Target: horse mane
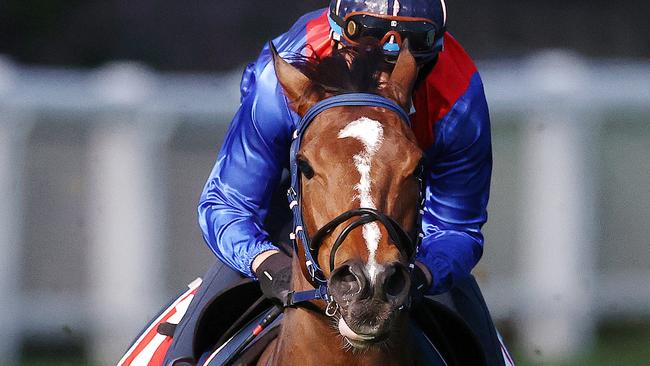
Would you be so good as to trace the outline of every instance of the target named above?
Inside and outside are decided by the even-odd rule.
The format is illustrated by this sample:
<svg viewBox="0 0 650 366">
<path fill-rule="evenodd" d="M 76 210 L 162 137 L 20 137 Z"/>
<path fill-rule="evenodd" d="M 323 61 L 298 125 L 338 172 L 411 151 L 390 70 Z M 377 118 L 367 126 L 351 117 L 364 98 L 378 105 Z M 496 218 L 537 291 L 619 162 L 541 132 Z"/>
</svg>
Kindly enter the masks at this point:
<svg viewBox="0 0 650 366">
<path fill-rule="evenodd" d="M 313 82 L 303 95 L 304 97 L 315 96 L 320 99 L 330 96 L 356 92 L 377 93 L 385 86 L 380 80 L 380 73 L 391 70 L 391 65 L 386 62 L 379 42 L 373 39 L 363 39 L 359 44 L 336 49 L 329 55 L 323 58 L 318 57 L 314 52 L 310 52 L 313 56 L 296 55 L 290 58 L 290 63 L 297 68 Z M 296 103 L 301 105 L 301 100 Z"/>
</svg>

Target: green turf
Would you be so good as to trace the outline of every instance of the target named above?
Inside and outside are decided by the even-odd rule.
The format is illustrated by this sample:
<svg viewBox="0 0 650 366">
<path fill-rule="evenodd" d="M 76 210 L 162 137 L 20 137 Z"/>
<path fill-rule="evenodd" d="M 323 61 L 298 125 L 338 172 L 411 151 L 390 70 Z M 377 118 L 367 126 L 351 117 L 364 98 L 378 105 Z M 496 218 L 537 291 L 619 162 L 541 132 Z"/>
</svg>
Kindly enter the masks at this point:
<svg viewBox="0 0 650 366">
<path fill-rule="evenodd" d="M 531 360 L 527 360 L 522 356 L 517 357 L 518 362 L 518 366 L 630 366 L 645 366 L 650 365 L 650 330 L 646 327 L 640 328 L 634 327 L 625 328 L 605 329 L 600 336 L 596 346 L 593 351 L 578 359 L 570 361 L 549 363 Z"/>
</svg>

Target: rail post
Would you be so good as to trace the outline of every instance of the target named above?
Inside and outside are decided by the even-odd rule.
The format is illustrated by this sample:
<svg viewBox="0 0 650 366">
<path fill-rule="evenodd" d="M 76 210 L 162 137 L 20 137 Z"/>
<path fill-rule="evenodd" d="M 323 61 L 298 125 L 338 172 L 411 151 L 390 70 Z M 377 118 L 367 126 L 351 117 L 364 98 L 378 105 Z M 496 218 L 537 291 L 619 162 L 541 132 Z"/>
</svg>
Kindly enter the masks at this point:
<svg viewBox="0 0 650 366">
<path fill-rule="evenodd" d="M 95 363 L 102 365 L 116 363 L 143 325 L 152 318 L 164 303 L 166 250 L 165 160 L 165 146 L 170 129 L 169 121 L 145 110 L 154 87 L 147 72 L 134 65 L 112 65 L 99 73 L 97 88 L 108 102 L 106 110 L 91 133 L 89 168 L 91 191 L 87 207 L 90 220 L 91 238 L 90 262 L 92 311 L 94 329 L 91 348 Z"/>
<path fill-rule="evenodd" d="M 9 97 L 14 85 L 14 77 L 13 66 L 7 59 L 0 57 L 0 324 L 2 324 L 3 334 L 0 344 L 0 357 L 2 364 L 11 365 L 17 364 L 19 359 L 19 352 L 22 340 L 21 305 L 23 292 L 21 288 L 22 273 L 20 264 L 24 258 L 22 250 L 23 244 L 25 197 L 24 185 L 27 147 L 34 120 L 30 114 L 7 106 L 2 100 Z"/>
<path fill-rule="evenodd" d="M 551 52 L 537 55 L 530 72 L 530 86 L 538 92 L 537 105 L 526 117 L 527 121 L 522 138 L 523 164 L 523 225 L 519 266 L 523 286 L 520 337 L 530 356 L 545 361 L 569 359 L 589 349 L 594 337 L 595 319 L 593 311 L 593 289 L 596 276 L 595 266 L 593 190 L 594 180 L 590 165 L 594 125 L 590 125 L 579 93 L 587 93 L 588 87 L 583 77 L 585 71 L 580 59 L 567 53 Z"/>
</svg>

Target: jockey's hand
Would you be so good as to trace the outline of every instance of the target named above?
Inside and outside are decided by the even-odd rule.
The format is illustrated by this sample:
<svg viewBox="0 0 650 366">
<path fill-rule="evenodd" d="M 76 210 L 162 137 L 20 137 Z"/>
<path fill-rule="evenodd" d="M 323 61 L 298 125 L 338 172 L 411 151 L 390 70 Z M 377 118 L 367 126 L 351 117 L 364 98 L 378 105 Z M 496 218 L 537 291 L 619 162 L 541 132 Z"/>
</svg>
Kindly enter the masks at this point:
<svg viewBox="0 0 650 366">
<path fill-rule="evenodd" d="M 431 286 L 432 282 L 432 276 L 430 270 L 423 263 L 415 261 L 415 266 L 411 272 L 411 295 L 413 300 L 417 301 L 423 297 Z"/>
<path fill-rule="evenodd" d="M 259 281 L 262 292 L 268 298 L 279 305 L 284 304 L 290 290 L 292 269 L 291 266 L 291 257 L 279 251 L 269 256 L 254 269 L 256 275 Z"/>
</svg>

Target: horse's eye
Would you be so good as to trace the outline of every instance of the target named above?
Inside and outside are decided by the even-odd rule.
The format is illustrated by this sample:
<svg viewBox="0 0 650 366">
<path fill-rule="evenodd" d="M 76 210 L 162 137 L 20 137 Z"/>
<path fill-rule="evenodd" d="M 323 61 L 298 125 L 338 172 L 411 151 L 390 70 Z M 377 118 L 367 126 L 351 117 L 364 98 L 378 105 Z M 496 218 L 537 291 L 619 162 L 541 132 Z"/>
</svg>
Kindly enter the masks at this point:
<svg viewBox="0 0 650 366">
<path fill-rule="evenodd" d="M 310 179 L 314 176 L 314 171 L 313 169 L 307 161 L 299 158 L 298 163 L 298 167 L 299 171 L 303 174 L 305 178 Z"/>
</svg>

